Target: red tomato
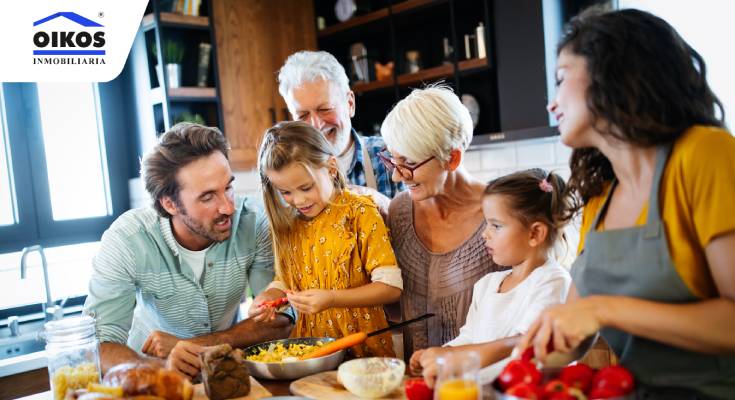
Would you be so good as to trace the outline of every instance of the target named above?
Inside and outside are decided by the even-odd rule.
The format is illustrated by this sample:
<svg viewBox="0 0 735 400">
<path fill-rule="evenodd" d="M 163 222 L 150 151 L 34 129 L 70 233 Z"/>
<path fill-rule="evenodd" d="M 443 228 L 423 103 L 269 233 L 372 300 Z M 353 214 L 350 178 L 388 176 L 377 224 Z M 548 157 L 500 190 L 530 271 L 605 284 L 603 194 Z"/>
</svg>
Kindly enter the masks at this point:
<svg viewBox="0 0 735 400">
<path fill-rule="evenodd" d="M 405 391 L 406 395 L 409 400 L 433 400 L 433 390 L 429 388 L 423 378 L 411 378 L 405 381 Z"/>
<path fill-rule="evenodd" d="M 514 385 L 507 390 L 505 394 L 528 400 L 541 400 L 543 397 L 540 389 L 537 385 L 533 384 L 525 383 L 519 383 Z"/>
<path fill-rule="evenodd" d="M 535 366 L 535 365 L 530 362 L 521 360 L 511 360 L 505 367 L 499 376 L 498 379 L 502 388 L 507 389 L 520 383 L 540 385 L 542 376 Z"/>
<path fill-rule="evenodd" d="M 289 302 L 287 297 L 282 297 L 284 298 L 280 298 L 273 300 L 269 301 L 265 301 L 258 306 L 262 308 L 271 307 L 279 307 Z"/>
<path fill-rule="evenodd" d="M 624 395 L 633 391 L 634 387 L 634 379 L 632 375 L 628 370 L 621 366 L 616 365 L 603 368 L 594 375 L 592 381 L 592 389 L 608 389 L 615 392 L 618 395 Z"/>
<path fill-rule="evenodd" d="M 588 400 L 588 399 L 584 392 L 582 392 L 579 388 L 573 387 L 567 387 L 567 392 L 569 396 L 568 398 L 571 400 Z"/>
<path fill-rule="evenodd" d="M 543 394 L 544 399 L 568 399 L 567 394 L 567 385 L 560 380 L 555 379 L 546 383 L 544 387 Z"/>
<path fill-rule="evenodd" d="M 610 388 L 593 388 L 589 395 L 589 400 L 595 400 L 606 399 L 623 396 L 624 394 L 617 391 L 617 390 Z"/>
<path fill-rule="evenodd" d="M 535 356 L 535 351 L 533 347 L 534 346 L 530 346 L 525 349 L 520 358 L 522 360 L 527 361 L 531 361 Z M 547 349 L 546 347 L 547 354 L 551 353 L 554 351 L 553 342 L 549 341 L 547 344 Z"/>
<path fill-rule="evenodd" d="M 593 377 L 595 373 L 593 369 L 586 365 L 579 363 L 579 364 L 567 366 L 562 369 L 558 378 L 570 387 L 575 387 L 587 393 L 591 385 Z"/>
</svg>

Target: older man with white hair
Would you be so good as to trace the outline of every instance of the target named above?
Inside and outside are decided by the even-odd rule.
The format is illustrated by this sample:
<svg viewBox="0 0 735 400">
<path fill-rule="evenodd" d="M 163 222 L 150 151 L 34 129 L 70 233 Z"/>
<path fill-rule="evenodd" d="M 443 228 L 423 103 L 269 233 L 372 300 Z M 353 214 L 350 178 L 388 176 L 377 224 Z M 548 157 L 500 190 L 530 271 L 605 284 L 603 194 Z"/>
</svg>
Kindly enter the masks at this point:
<svg viewBox="0 0 735 400">
<path fill-rule="evenodd" d="M 389 170 L 381 163 L 378 153 L 385 147 L 381 136 L 360 137 L 352 127 L 351 119 L 355 114 L 355 94 L 350 90 L 348 78 L 342 65 L 329 53 L 322 51 L 301 51 L 290 55 L 278 74 L 279 92 L 285 101 L 294 120 L 304 121 L 321 131 L 334 146 L 338 156 L 338 163 L 354 190 L 371 195 L 381 209 L 386 210 L 389 199 L 405 188 L 403 184 L 392 182 Z"/>
</svg>

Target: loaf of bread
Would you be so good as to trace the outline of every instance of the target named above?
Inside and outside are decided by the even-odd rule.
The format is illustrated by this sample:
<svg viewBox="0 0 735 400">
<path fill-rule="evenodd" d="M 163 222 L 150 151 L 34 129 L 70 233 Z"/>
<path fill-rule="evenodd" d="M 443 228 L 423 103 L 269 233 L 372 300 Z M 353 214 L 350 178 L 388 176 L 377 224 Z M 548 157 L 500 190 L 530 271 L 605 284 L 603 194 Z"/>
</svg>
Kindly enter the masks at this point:
<svg viewBox="0 0 735 400">
<path fill-rule="evenodd" d="M 190 381 L 184 376 L 176 372 L 148 365 L 128 363 L 119 365 L 111 368 L 103 378 L 102 384 L 109 386 L 118 386 L 122 388 L 124 397 L 140 396 L 143 395 L 160 397 L 169 400 L 191 400 L 193 393 L 193 387 Z"/>
<path fill-rule="evenodd" d="M 211 347 L 200 355 L 202 362 L 202 379 L 206 394 L 210 400 L 221 400 L 247 396 L 250 391 L 250 379 L 247 366 L 244 360 L 244 355 L 241 349 L 237 349 L 233 350 L 229 344 L 225 344 L 217 346 Z"/>
</svg>

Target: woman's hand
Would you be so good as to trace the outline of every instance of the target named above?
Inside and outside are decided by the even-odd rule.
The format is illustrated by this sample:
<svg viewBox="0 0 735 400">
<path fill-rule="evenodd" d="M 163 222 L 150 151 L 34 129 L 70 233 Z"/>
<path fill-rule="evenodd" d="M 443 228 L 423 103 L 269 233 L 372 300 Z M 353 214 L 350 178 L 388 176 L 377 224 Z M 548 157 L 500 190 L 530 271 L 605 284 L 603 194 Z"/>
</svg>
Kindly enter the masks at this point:
<svg viewBox="0 0 735 400">
<path fill-rule="evenodd" d="M 292 306 L 299 312 L 307 314 L 314 314 L 332 307 L 334 303 L 335 292 L 334 290 L 310 289 L 299 292 L 288 291 L 287 296 Z"/>
<path fill-rule="evenodd" d="M 600 314 L 605 308 L 604 303 L 604 297 L 591 296 L 572 301 L 568 303 L 547 308 L 531 326 L 516 348 L 517 354 L 521 354 L 529 346 L 534 346 L 534 356 L 543 363 L 548 354 L 547 347 L 550 341 L 554 350 L 563 353 L 569 353 L 579 345 L 585 338 L 596 333 L 604 325 L 601 321 Z"/>
<path fill-rule="evenodd" d="M 248 312 L 248 316 L 256 321 L 267 321 L 275 319 L 277 309 L 274 307 L 262 307 L 263 303 L 281 298 L 287 295 L 282 291 L 275 288 L 271 288 L 264 291 L 254 298 L 253 302 Z"/>
</svg>

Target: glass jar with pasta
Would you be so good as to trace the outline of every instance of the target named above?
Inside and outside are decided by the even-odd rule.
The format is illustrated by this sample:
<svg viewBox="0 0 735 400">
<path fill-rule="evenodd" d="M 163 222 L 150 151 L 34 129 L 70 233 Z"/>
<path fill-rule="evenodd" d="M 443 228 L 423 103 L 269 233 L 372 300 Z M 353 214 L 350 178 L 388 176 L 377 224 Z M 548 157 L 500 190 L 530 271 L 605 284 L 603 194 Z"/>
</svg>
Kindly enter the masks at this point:
<svg viewBox="0 0 735 400">
<path fill-rule="evenodd" d="M 63 400 L 69 390 L 87 388 L 88 383 L 96 383 L 100 381 L 100 370 L 99 345 L 96 335 L 94 319 L 88 316 L 82 316 L 63 319 L 46 323 L 42 335 L 46 341 L 46 348 L 51 389 L 54 400 Z"/>
</svg>

